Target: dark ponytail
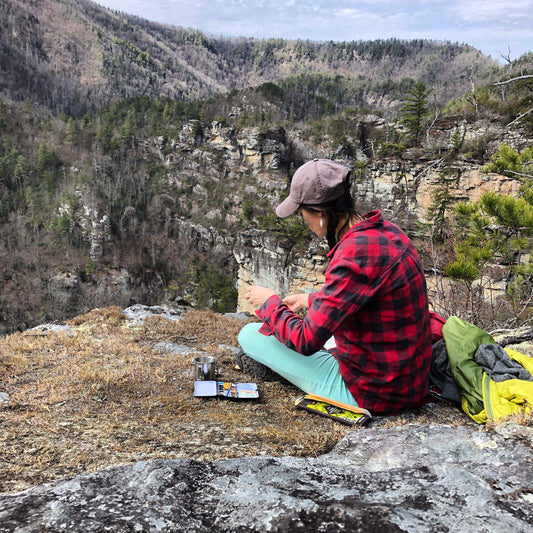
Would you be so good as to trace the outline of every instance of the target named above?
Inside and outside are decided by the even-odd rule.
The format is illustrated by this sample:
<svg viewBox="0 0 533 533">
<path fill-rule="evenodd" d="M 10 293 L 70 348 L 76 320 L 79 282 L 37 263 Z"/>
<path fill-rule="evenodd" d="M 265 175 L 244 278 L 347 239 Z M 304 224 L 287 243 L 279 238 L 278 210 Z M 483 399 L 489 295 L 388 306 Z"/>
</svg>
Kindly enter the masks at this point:
<svg viewBox="0 0 533 533">
<path fill-rule="evenodd" d="M 350 221 L 355 217 L 360 216 L 355 209 L 354 201 L 350 191 L 350 173 L 348 173 L 343 183 L 344 191 L 340 197 L 330 202 L 315 205 L 303 204 L 300 207 L 309 211 L 321 212 L 325 212 L 327 217 L 326 239 L 331 250 L 338 243 L 339 239 L 349 228 Z M 337 231 L 337 227 L 340 219 L 347 215 L 344 225 Z"/>
</svg>

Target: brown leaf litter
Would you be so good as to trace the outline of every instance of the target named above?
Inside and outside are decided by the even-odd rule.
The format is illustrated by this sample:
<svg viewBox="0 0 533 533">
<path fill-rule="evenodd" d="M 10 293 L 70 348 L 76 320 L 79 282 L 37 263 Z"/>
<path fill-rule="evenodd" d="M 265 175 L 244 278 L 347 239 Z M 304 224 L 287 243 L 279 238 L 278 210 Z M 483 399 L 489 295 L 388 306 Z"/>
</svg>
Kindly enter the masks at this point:
<svg viewBox="0 0 533 533">
<path fill-rule="evenodd" d="M 0 339 L 0 390 L 9 394 L 9 401 L 0 404 L 0 492 L 13 492 L 54 480 L 142 460 L 187 458 L 208 461 L 254 455 L 316 456 L 329 450 L 352 428 L 295 408 L 294 403 L 302 392 L 286 383 L 257 381 L 261 397 L 256 400 L 203 399 L 193 397 L 192 353 L 176 355 L 154 348 L 158 343 L 169 342 L 186 345 L 215 356 L 218 361 L 221 379 L 228 381 L 251 381 L 250 377 L 235 369 L 235 352 L 230 348 L 238 346 L 237 335 L 243 325 L 243 320 L 205 311 L 189 311 L 179 322 L 160 317 L 148 318 L 142 326 L 133 327 L 120 308 L 112 307 L 92 311 L 68 322 L 70 331 L 16 333 Z M 389 426 L 414 422 L 461 425 L 474 423 L 453 406 L 443 403 L 420 409 L 409 415 L 371 420 L 371 425 Z"/>
</svg>

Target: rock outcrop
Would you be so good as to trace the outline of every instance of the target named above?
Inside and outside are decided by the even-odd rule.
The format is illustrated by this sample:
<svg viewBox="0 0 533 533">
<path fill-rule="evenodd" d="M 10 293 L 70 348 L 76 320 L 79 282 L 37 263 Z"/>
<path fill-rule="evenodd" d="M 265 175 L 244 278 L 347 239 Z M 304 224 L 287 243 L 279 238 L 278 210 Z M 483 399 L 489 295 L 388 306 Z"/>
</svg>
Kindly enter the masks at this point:
<svg viewBox="0 0 533 533">
<path fill-rule="evenodd" d="M 260 283 L 274 288 L 282 294 L 311 291 L 322 284 L 323 252 L 317 245 L 310 253 L 298 249 L 290 239 L 280 240 L 272 210 L 286 192 L 290 172 L 299 164 L 313 157 L 333 158 L 354 168 L 354 192 L 359 212 L 381 209 L 385 217 L 417 235 L 418 222 L 428 222 L 428 210 L 435 201 L 435 193 L 445 186 L 450 197 L 462 200 L 477 200 L 487 190 L 510 194 L 515 193 L 520 183 L 500 175 L 482 173 L 481 159 L 452 151 L 457 139 L 476 146 L 485 142 L 487 153 L 493 153 L 502 141 L 520 150 L 533 141 L 494 123 L 468 123 L 460 117 L 450 117 L 433 123 L 422 148 L 393 151 L 387 156 L 375 153 L 371 140 L 396 127 L 375 115 L 353 117 L 354 129 L 344 145 L 326 135 L 318 145 L 304 128 L 287 130 L 273 125 L 239 128 L 222 120 L 204 124 L 196 120 L 186 121 L 176 138 L 162 137 L 132 140 L 141 160 L 160 162 L 157 191 L 142 216 L 132 204 L 122 205 L 114 215 L 86 181 L 82 180 L 75 191 L 76 202 L 59 205 L 57 214 L 72 230 L 72 238 L 81 245 L 70 260 L 53 264 L 45 263 L 24 273 L 34 277 L 31 306 L 21 294 L 28 292 L 16 271 L 4 274 L 4 294 L 8 294 L 3 308 L 4 322 L 0 321 L 0 330 L 5 332 L 37 324 L 37 310 L 52 320 L 82 313 L 94 307 L 140 303 L 151 305 L 168 301 L 171 294 L 194 305 L 201 300 L 195 292 L 200 284 L 190 262 L 210 264 L 230 279 L 234 279 L 240 296 L 245 282 Z M 150 177 L 122 176 L 133 189 L 145 187 Z M 95 163 L 95 173 L 118 173 L 103 160 Z M 240 299 L 237 310 L 251 311 Z M 113 187 L 110 193 L 116 201 L 120 191 Z M 251 114 L 253 107 L 240 110 Z"/>
<path fill-rule="evenodd" d="M 532 431 L 515 438 L 464 427 L 413 425 L 390 429 L 376 428 L 351 432 L 329 453 L 317 458 L 271 457 L 250 457 L 213 462 L 159 460 L 118 467 L 37 487 L 23 492 L 0 497 L 0 532 L 91 532 L 260 531 L 322 531 L 399 532 L 404 531 L 469 533 L 476 531 L 528 533 L 533 522 L 533 466 L 531 462 Z"/>
<path fill-rule="evenodd" d="M 317 240 L 313 242 L 307 251 L 294 253 L 292 244 L 261 230 L 250 230 L 239 235 L 233 250 L 235 259 L 239 267 L 237 278 L 238 302 L 238 311 L 253 313 L 254 308 L 245 301 L 244 296 L 247 284 L 256 284 L 271 288 L 283 296 L 292 294 L 317 290 L 324 284 L 324 268 L 326 261 L 326 251 Z"/>
</svg>

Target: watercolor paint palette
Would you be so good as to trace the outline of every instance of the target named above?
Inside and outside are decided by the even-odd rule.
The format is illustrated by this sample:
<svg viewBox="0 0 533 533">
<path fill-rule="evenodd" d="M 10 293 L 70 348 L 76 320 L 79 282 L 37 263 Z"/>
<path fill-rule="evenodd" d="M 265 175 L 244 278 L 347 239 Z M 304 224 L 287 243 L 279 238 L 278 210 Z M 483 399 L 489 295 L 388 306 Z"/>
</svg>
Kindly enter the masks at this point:
<svg viewBox="0 0 533 533">
<path fill-rule="evenodd" d="M 194 383 L 194 396 L 199 397 L 221 397 L 237 399 L 254 399 L 259 397 L 258 387 L 256 383 L 237 383 L 218 381 L 201 380 Z"/>
</svg>

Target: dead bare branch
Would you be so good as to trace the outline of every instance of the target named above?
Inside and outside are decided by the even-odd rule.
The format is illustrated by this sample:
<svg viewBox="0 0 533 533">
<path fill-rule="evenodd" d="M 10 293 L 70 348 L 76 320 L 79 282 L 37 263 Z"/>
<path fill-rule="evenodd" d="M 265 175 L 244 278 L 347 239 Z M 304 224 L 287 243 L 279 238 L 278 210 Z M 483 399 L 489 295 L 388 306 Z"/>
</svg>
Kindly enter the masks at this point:
<svg viewBox="0 0 533 533">
<path fill-rule="evenodd" d="M 510 65 L 512 64 L 511 54 L 511 50 L 509 46 L 508 47 L 507 54 L 500 52 L 500 56 Z"/>
<path fill-rule="evenodd" d="M 495 82 L 494 85 L 498 86 L 507 84 L 516 81 L 524 79 L 529 79 L 533 78 L 533 74 L 531 75 L 524 75 L 513 78 L 510 79 L 502 82 Z"/>
<path fill-rule="evenodd" d="M 533 112 L 533 108 L 532 108 L 520 115 L 508 124 L 507 127 L 508 127 L 519 121 L 526 116 L 532 112 Z"/>
</svg>

